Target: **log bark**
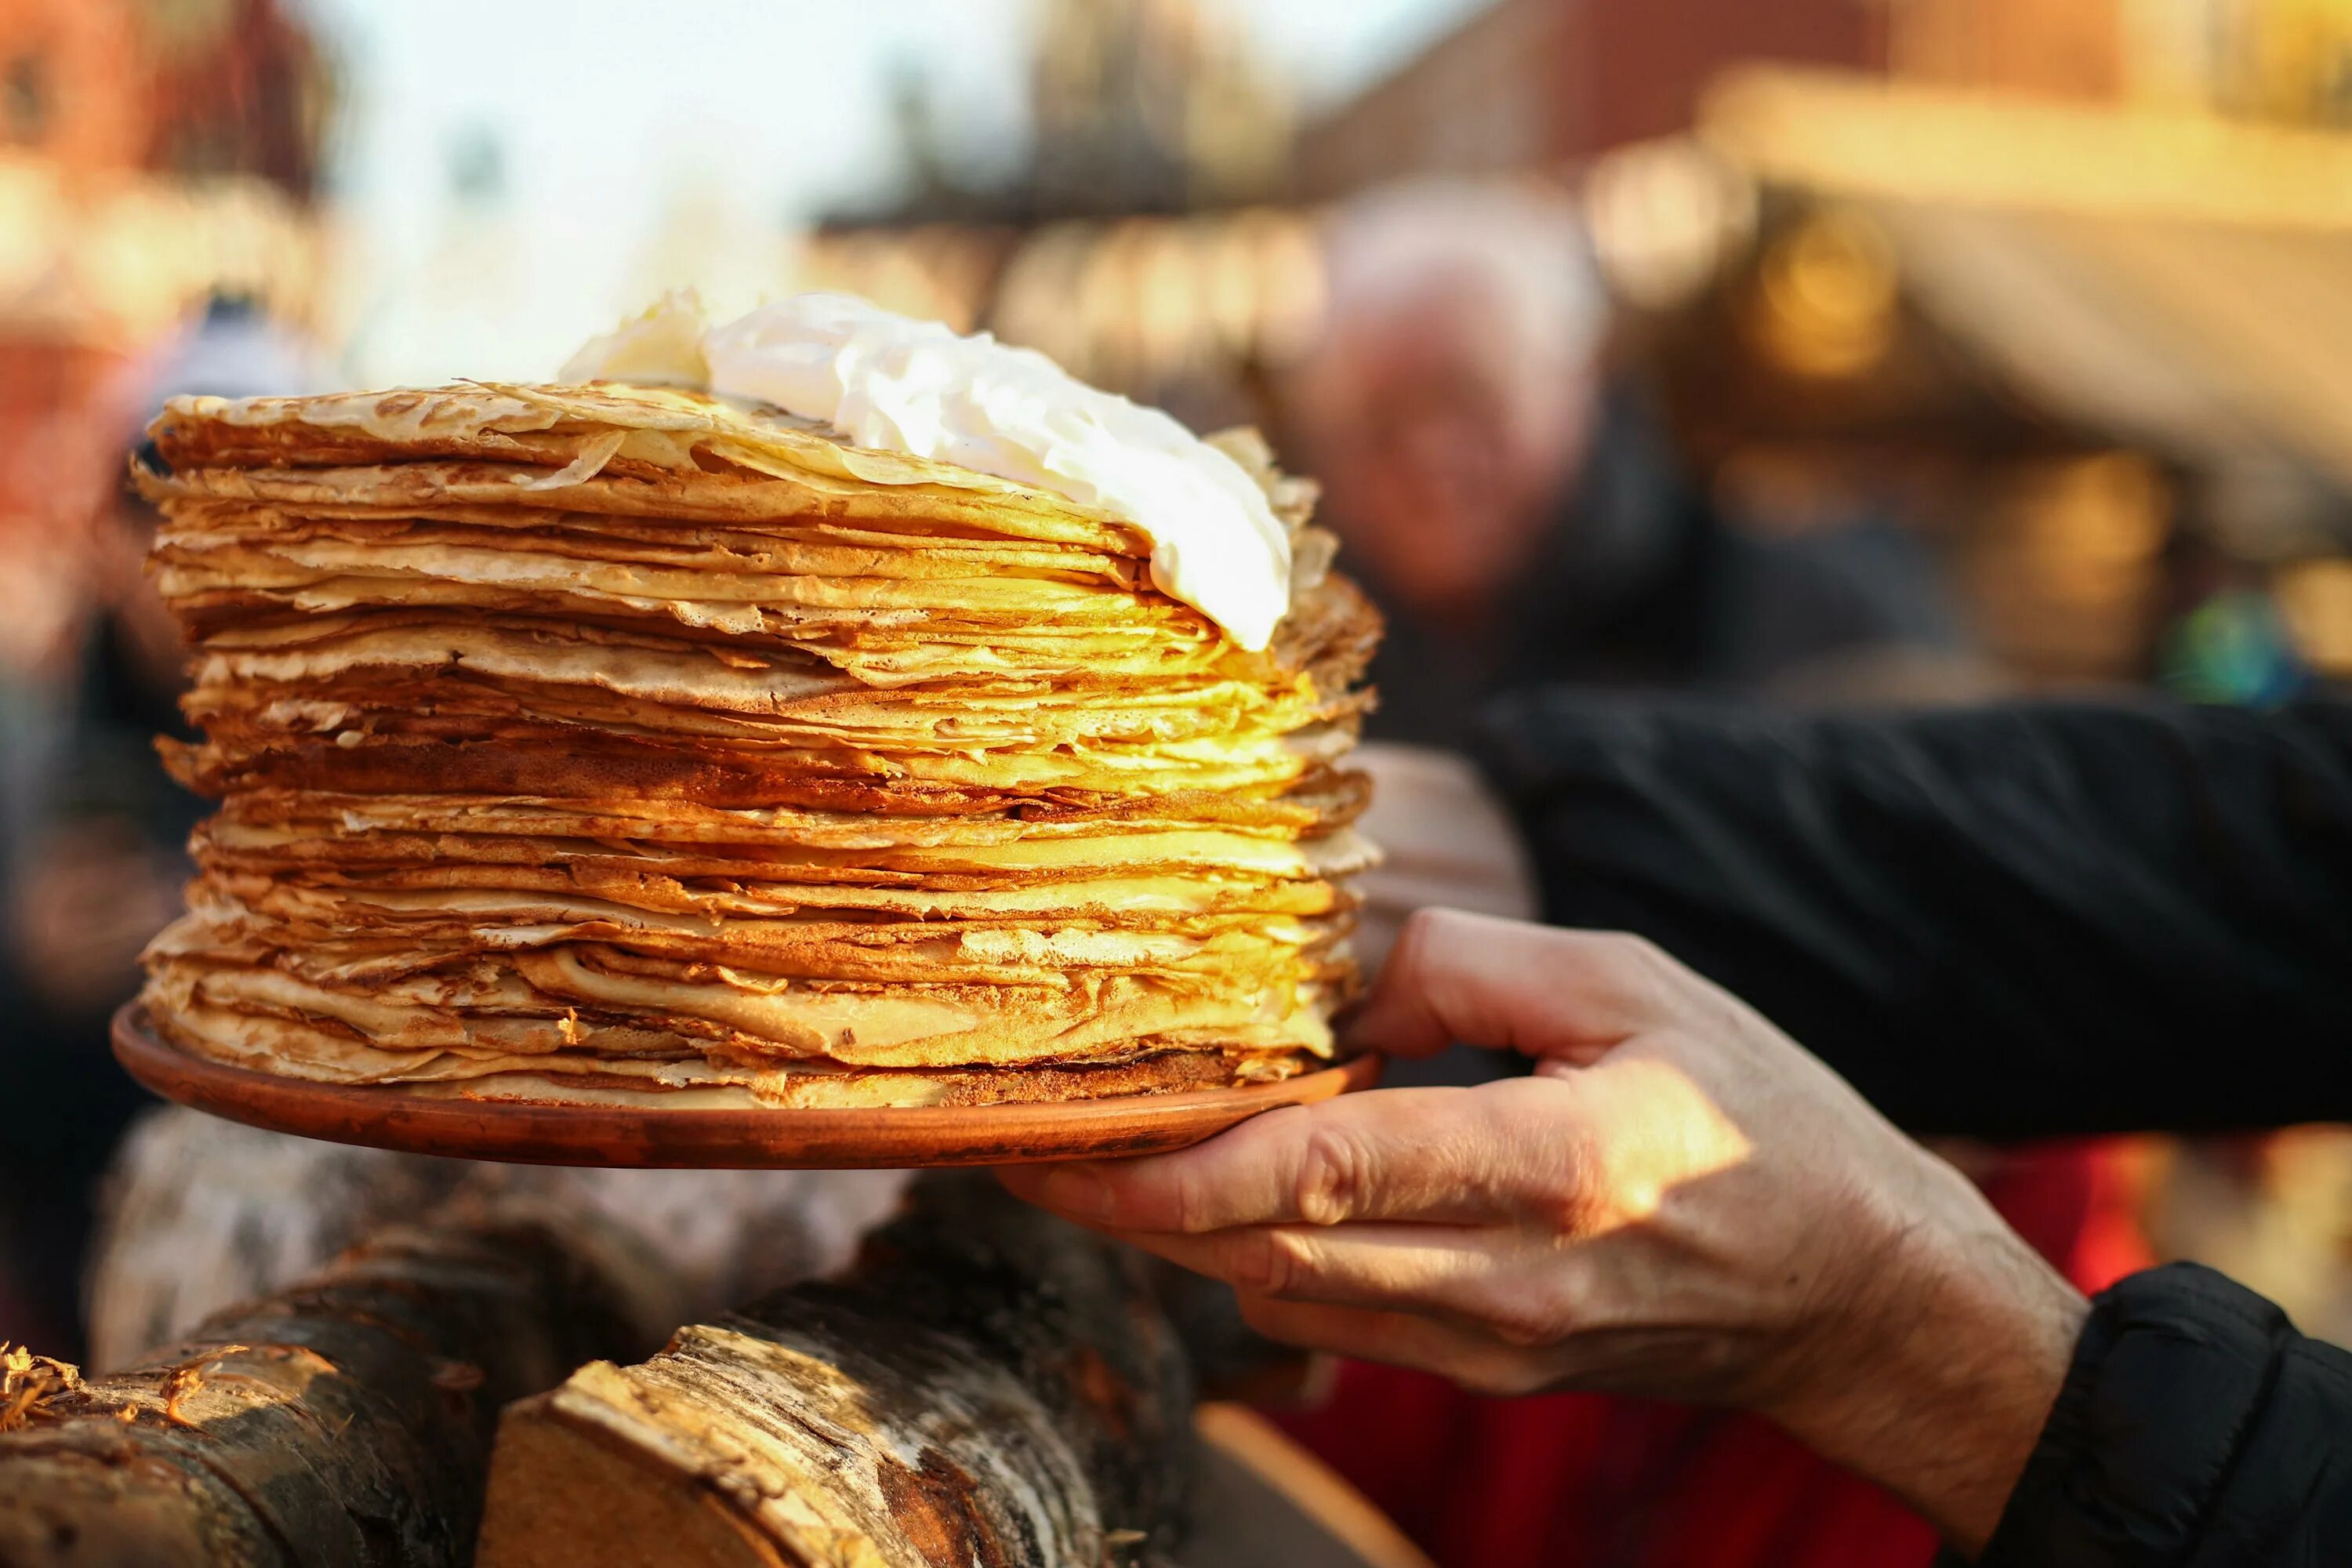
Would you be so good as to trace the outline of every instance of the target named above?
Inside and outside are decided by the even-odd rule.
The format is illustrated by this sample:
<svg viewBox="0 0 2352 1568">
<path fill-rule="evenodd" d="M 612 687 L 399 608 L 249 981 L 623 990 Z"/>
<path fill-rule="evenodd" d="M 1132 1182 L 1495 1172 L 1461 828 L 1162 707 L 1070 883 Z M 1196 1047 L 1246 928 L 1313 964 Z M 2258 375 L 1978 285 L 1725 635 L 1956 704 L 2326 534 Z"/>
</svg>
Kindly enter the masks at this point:
<svg viewBox="0 0 2352 1568">
<path fill-rule="evenodd" d="M 966 1175 L 918 1182 L 906 1216 L 875 1234 L 845 1279 L 797 1288 L 679 1331 L 662 1353 L 639 1365 L 589 1364 L 554 1391 L 510 1409 L 500 1428 L 478 1563 L 485 1568 L 1091 1568 L 1158 1560 L 1178 1533 L 1189 1467 L 1191 1392 L 1183 1358 L 1136 1255 L 1012 1201 L 988 1179 Z"/>
<path fill-rule="evenodd" d="M 213 1317 L 188 1339 L 124 1372 L 89 1382 L 37 1364 L 25 1368 L 16 1396 L 0 1402 L 0 1557 L 9 1568 L 452 1568 L 470 1561 L 496 1414 L 504 1404 L 551 1386 L 583 1360 L 648 1343 L 644 1318 L 662 1298 L 631 1299 L 627 1279 L 645 1271 L 625 1238 L 589 1235 L 573 1220 L 480 1212 L 380 1233 L 304 1284 Z"/>
<path fill-rule="evenodd" d="M 89 1290 L 90 1364 L 104 1372 L 127 1365 L 217 1311 L 299 1279 L 385 1225 L 408 1221 L 447 1204 L 539 1205 L 542 1212 L 593 1218 L 634 1237 L 660 1263 L 655 1278 L 675 1297 L 659 1330 L 844 1266 L 865 1233 L 894 1211 L 904 1178 L 898 1173 L 567 1169 L 497 1165 L 343 1146 L 258 1131 L 175 1107 L 146 1117 L 125 1141 L 109 1177 Z"/>
</svg>

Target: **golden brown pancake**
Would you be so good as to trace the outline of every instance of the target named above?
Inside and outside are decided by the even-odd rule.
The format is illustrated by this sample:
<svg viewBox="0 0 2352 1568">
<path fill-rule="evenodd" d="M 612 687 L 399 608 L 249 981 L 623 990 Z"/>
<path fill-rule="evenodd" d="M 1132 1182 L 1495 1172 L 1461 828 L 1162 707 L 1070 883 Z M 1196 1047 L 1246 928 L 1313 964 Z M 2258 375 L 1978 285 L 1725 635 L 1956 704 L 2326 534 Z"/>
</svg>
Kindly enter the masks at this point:
<svg viewBox="0 0 2352 1568">
<path fill-rule="evenodd" d="M 1252 653 L 1150 584 L 1149 540 L 1119 519 L 953 465 L 853 447 L 798 419 L 688 393 L 602 384 L 172 403 L 152 431 L 168 471 L 138 476 L 164 513 L 154 574 L 196 649 L 186 710 L 204 739 L 164 750 L 178 777 L 223 799 L 197 837 L 189 913 L 151 945 L 146 1004 L 183 1048 L 261 1070 L 410 1093 L 593 1105 L 961 1105 L 1157 1092 L 1279 1079 L 1330 1054 L 1329 1016 L 1355 989 L 1349 879 L 1372 854 L 1352 829 L 1365 790 L 1344 761 L 1370 698 L 1360 683 L 1379 625 L 1307 519 L 1313 488 L 1278 475 L 1254 437 L 1221 437 L 1294 533 L 1293 601 L 1268 650 Z"/>
</svg>

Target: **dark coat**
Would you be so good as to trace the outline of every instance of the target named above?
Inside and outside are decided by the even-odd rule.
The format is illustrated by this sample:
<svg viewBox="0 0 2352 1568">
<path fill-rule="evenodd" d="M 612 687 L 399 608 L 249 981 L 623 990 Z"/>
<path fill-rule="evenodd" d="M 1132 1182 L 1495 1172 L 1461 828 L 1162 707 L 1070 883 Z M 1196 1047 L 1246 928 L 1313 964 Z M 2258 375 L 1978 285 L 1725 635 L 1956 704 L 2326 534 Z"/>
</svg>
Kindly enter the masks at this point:
<svg viewBox="0 0 2352 1568">
<path fill-rule="evenodd" d="M 1914 535 L 1883 519 L 1858 517 L 1791 539 L 1761 538 L 1727 520 L 1675 458 L 1657 421 L 1637 393 L 1621 387 L 1605 401 L 1584 471 L 1516 582 L 1475 629 L 1423 626 L 1386 583 L 1343 550 L 1339 564 L 1356 574 L 1390 619 L 1370 674 L 1381 700 L 1366 730 L 1375 739 L 1458 748 L 1468 741 L 1481 703 L 1504 690 L 1563 684 L 1619 690 L 1748 693 L 1891 648 L 1953 655 L 1962 642 L 1931 555 Z"/>
<path fill-rule="evenodd" d="M 1528 832 L 1551 921 L 1638 931 L 1756 1005 L 1913 1131 L 2000 1138 L 2145 1129 L 2202 1131 L 2352 1120 L 2352 703 L 2324 700 L 2270 713 L 2148 703 L 2042 703 L 1906 716 L 1796 718 L 1675 706 L 1605 706 L 1555 691 L 1507 700 L 1487 715 L 1484 757 Z M 1984 1561 L 2011 1565 L 2352 1563 L 2352 1354 L 2298 1334 L 2274 1307 L 2210 1271 L 2184 1264 L 2131 1278 L 2099 1298 L 2064 1388 Z"/>
</svg>

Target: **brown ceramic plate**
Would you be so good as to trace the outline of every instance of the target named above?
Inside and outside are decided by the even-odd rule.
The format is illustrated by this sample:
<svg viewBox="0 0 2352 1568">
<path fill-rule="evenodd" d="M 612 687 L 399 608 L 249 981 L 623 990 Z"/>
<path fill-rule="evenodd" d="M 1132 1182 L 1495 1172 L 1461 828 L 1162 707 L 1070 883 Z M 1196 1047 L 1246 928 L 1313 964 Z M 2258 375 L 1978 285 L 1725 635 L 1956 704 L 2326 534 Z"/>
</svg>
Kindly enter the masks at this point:
<svg viewBox="0 0 2352 1568">
<path fill-rule="evenodd" d="M 1374 1083 L 1381 1063 L 1370 1056 L 1278 1082 L 1228 1089 L 1047 1103 L 957 1108 L 725 1110 L 547 1106 L 415 1098 L 390 1089 L 315 1083 L 213 1062 L 162 1040 L 136 1002 L 114 1015 L 111 1041 L 118 1059 L 137 1080 L 160 1096 L 230 1120 L 304 1137 L 415 1152 L 503 1162 L 584 1166 L 700 1168 L 881 1168 L 1015 1163 L 1162 1152 L 1195 1143 L 1267 1109 L 1316 1101 Z"/>
</svg>

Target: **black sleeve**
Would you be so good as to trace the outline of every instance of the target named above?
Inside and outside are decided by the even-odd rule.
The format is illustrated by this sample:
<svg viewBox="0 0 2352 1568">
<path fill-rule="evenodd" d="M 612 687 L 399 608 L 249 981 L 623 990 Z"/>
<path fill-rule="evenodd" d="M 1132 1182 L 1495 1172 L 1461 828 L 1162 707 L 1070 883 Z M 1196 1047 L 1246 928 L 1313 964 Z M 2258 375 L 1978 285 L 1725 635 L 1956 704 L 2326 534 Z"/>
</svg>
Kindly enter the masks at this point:
<svg viewBox="0 0 2352 1568">
<path fill-rule="evenodd" d="M 2063 1386 L 1979 1568 L 2225 1568 L 2241 1564 L 2330 1564 L 2352 1562 L 2352 1353 L 2297 1333 L 2277 1307 L 2207 1268 L 2180 1263 L 2128 1278 L 2096 1299 Z"/>
<path fill-rule="evenodd" d="M 2158 1128 L 2189 1131 L 2352 1118 L 2352 703 L 2322 701 L 2269 713 L 2147 703 L 2028 704 L 1898 716 L 1795 717 L 1668 704 L 1602 704 L 1554 691 L 1509 698 L 1488 715 L 1483 760 L 1528 834 L 1551 921 L 1641 931 L 1759 1008 L 1913 1131 L 2002 1137 Z"/>
</svg>

